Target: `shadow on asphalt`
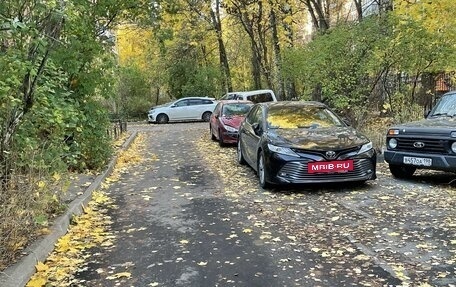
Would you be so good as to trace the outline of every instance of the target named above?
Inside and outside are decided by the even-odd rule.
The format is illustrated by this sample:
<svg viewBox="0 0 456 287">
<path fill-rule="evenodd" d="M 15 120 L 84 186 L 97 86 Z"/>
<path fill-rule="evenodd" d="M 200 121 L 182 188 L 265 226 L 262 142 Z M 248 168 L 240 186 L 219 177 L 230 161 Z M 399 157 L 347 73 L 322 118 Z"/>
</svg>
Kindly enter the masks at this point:
<svg viewBox="0 0 456 287">
<path fill-rule="evenodd" d="M 404 182 L 408 182 L 414 184 L 430 184 L 435 185 L 441 187 L 449 186 L 456 187 L 456 173 L 445 172 L 433 171 L 423 170 L 419 170 L 409 179 L 392 179 Z"/>
<path fill-rule="evenodd" d="M 349 192 L 352 190 L 367 189 L 374 188 L 374 187 L 365 182 L 346 182 L 340 183 L 325 183 L 303 184 L 285 185 L 274 187 L 267 190 L 275 193 L 289 194 L 296 193 L 311 193 L 315 194 L 320 193 L 329 193 L 327 192 L 336 193 L 342 193 Z"/>
</svg>

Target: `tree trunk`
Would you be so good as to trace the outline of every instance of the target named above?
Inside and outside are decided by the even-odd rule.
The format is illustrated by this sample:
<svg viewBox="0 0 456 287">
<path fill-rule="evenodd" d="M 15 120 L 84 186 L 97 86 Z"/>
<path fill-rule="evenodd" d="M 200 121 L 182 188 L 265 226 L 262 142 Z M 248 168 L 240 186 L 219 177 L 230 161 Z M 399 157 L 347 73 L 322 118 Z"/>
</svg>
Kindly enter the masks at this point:
<svg viewBox="0 0 456 287">
<path fill-rule="evenodd" d="M 361 22 L 363 18 L 362 1 L 363 0 L 352 0 L 354 1 L 355 9 L 356 7 L 357 17 L 358 21 Z"/>
<path fill-rule="evenodd" d="M 272 30 L 273 47 L 274 57 L 274 69 L 273 67 L 276 85 L 276 92 L 278 100 L 281 100 L 285 98 L 284 95 L 285 87 L 284 82 L 282 76 L 282 68 L 281 70 L 282 62 L 281 53 L 277 25 L 277 20 L 275 10 L 271 9 L 270 19 L 270 23 Z"/>
<path fill-rule="evenodd" d="M 217 39 L 219 51 L 219 58 L 222 71 L 224 80 L 224 84 L 226 91 L 231 92 L 232 90 L 232 84 L 229 64 L 228 60 L 225 46 L 223 40 L 222 33 L 222 29 L 220 15 L 220 1 L 216 0 L 215 7 L 215 12 L 213 8 L 210 13 L 211 15 L 212 22 L 216 32 Z"/>
</svg>

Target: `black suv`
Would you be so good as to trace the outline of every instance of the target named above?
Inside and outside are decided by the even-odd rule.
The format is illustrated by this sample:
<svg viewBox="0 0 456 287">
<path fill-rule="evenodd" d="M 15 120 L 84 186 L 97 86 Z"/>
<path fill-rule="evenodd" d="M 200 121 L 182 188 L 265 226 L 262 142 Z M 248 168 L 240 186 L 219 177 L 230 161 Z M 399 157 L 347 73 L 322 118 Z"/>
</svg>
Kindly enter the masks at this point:
<svg viewBox="0 0 456 287">
<path fill-rule="evenodd" d="M 385 160 L 389 165 L 390 170 L 393 175 L 398 178 L 404 178 L 411 177 L 417 168 L 456 172 L 456 91 L 444 94 L 424 120 L 407 123 L 389 128 L 387 134 L 386 143 L 387 149 L 384 153 Z"/>
</svg>

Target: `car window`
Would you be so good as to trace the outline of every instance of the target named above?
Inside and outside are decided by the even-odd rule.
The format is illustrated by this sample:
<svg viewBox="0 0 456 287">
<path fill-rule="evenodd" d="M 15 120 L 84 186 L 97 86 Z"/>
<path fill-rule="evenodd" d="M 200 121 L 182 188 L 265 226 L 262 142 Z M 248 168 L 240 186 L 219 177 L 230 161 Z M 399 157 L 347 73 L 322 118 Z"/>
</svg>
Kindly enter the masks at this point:
<svg viewBox="0 0 456 287">
<path fill-rule="evenodd" d="M 338 126 L 345 126 L 343 122 L 333 113 L 328 109 L 324 107 L 312 106 L 274 106 L 269 109 L 267 117 L 268 128 L 310 128 Z"/>
<path fill-rule="evenodd" d="M 248 100 L 254 103 L 264 102 L 268 102 L 273 101 L 273 98 L 271 94 L 269 93 L 261 93 L 263 94 L 258 94 L 247 96 L 247 99 L 245 100 Z"/>
<path fill-rule="evenodd" d="M 233 103 L 231 104 L 226 104 L 224 105 L 222 114 L 225 116 L 243 116 L 247 114 L 250 109 L 252 105 L 253 104 L 237 103 Z"/>
<path fill-rule="evenodd" d="M 202 104 L 202 100 L 198 99 L 190 99 L 189 101 L 189 105 L 191 106 L 200 105 Z"/>
<path fill-rule="evenodd" d="M 456 94 L 454 94 L 442 98 L 437 104 L 434 108 L 430 114 L 431 118 L 433 116 L 455 116 L 456 114 Z"/>
<path fill-rule="evenodd" d="M 176 107 L 180 107 L 187 106 L 189 105 L 189 101 L 187 100 L 182 100 L 180 101 L 179 101 L 174 104 Z"/>
<path fill-rule="evenodd" d="M 236 98 L 238 96 L 235 94 L 226 94 L 221 98 L 219 99 L 222 100 L 232 100 Z"/>
<path fill-rule="evenodd" d="M 215 103 L 211 100 L 207 99 L 208 100 L 204 99 L 202 100 L 202 104 L 207 105 L 208 105 Z"/>
<path fill-rule="evenodd" d="M 252 111 L 248 114 L 247 118 L 247 122 L 250 124 L 260 123 L 262 115 L 262 110 L 260 106 L 257 106 L 252 109 Z"/>
<path fill-rule="evenodd" d="M 222 108 L 222 103 L 218 103 L 215 108 L 213 112 L 214 115 L 218 115 L 220 114 L 221 106 Z"/>
</svg>

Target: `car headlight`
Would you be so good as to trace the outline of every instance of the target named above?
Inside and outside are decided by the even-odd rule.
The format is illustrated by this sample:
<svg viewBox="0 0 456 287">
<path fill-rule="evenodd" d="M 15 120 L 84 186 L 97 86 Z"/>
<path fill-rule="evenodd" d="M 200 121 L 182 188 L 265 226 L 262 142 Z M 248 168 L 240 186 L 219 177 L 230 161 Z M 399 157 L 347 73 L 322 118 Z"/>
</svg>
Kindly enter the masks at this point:
<svg viewBox="0 0 456 287">
<path fill-rule="evenodd" d="M 235 128 L 230 126 L 224 125 L 222 126 L 224 127 L 226 131 L 231 132 L 237 132 L 239 131 Z"/>
<path fill-rule="evenodd" d="M 389 129 L 388 131 L 388 135 L 398 135 L 399 133 L 399 129 Z"/>
<path fill-rule="evenodd" d="M 292 150 L 290 148 L 277 146 L 270 144 L 268 144 L 268 147 L 270 151 L 281 154 L 286 155 L 297 157 L 301 157 L 297 154 Z"/>
<path fill-rule="evenodd" d="M 391 138 L 388 142 L 388 146 L 392 149 L 395 149 L 397 147 L 398 143 L 396 139 L 395 138 Z"/>
<path fill-rule="evenodd" d="M 454 138 L 456 138 L 456 131 L 454 131 L 450 133 L 450 136 Z"/>
<path fill-rule="evenodd" d="M 454 154 L 455 152 L 456 154 L 456 142 L 453 142 L 451 146 L 451 148 Z"/>
<path fill-rule="evenodd" d="M 371 150 L 373 147 L 373 146 L 372 142 L 369 142 L 363 145 L 362 146 L 358 152 L 358 154 L 361 154 Z"/>
</svg>

